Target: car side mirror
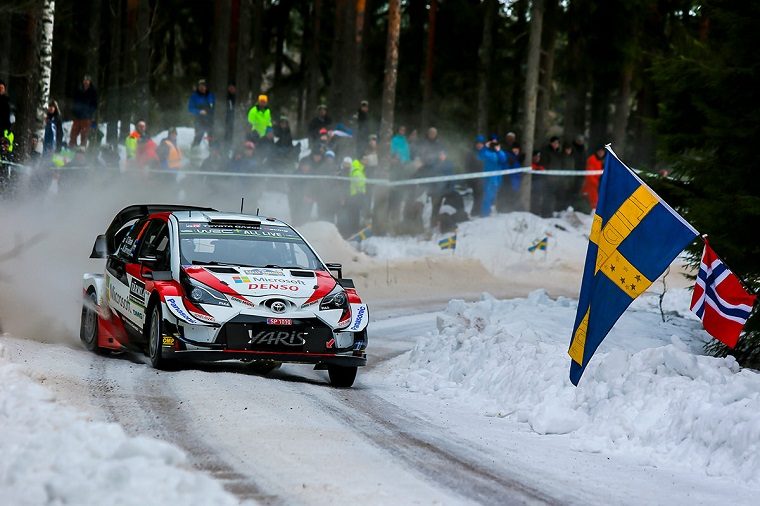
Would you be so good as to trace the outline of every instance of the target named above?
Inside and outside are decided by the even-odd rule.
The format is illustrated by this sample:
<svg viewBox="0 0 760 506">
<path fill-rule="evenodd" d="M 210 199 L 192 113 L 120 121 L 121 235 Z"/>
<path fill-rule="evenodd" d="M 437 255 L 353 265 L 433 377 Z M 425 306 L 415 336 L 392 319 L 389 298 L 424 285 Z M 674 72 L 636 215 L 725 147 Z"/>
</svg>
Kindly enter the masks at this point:
<svg viewBox="0 0 760 506">
<path fill-rule="evenodd" d="M 90 258 L 106 258 L 108 254 L 107 249 L 107 244 L 105 235 L 102 234 L 97 236 L 91 253 Z"/>
<path fill-rule="evenodd" d="M 355 288 L 355 285 L 353 279 L 345 278 L 340 278 L 339 280 L 338 278 L 338 283 L 344 288 Z"/>
<path fill-rule="evenodd" d="M 338 263 L 327 263 L 326 266 L 328 270 L 333 271 L 337 273 L 337 278 L 340 279 L 343 277 L 342 274 L 342 264 Z"/>
</svg>

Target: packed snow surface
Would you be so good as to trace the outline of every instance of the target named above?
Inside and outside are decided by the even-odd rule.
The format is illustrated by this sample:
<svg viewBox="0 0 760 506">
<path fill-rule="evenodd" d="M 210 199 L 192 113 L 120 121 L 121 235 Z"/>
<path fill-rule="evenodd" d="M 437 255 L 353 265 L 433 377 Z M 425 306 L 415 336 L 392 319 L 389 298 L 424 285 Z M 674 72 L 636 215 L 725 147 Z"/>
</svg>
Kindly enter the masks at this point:
<svg viewBox="0 0 760 506">
<path fill-rule="evenodd" d="M 51 391 L 35 382 L 25 374 L 21 366 L 9 363 L 0 345 L 0 446 L 4 454 L 0 461 L 0 495 L 3 504 L 22 505 L 58 504 L 99 505 L 107 504 L 136 505 L 152 504 L 227 505 L 239 504 L 238 500 L 224 490 L 219 482 L 192 468 L 185 453 L 175 446 L 147 437 L 129 437 L 119 424 L 88 420 L 82 413 L 56 402 Z"/>
<path fill-rule="evenodd" d="M 528 426 L 536 433 L 571 438 L 578 451 L 627 453 L 638 458 L 644 466 L 668 462 L 676 466 L 685 466 L 710 474 L 760 483 L 760 375 L 740 368 L 732 357 L 716 358 L 700 354 L 706 335 L 697 320 L 687 315 L 690 292 L 680 289 L 669 292 L 663 301 L 666 319 L 663 323 L 656 295 L 645 295 L 636 301 L 615 326 L 593 358 L 577 389 L 568 381 L 570 357 L 566 354 L 578 302 L 567 298 L 550 299 L 542 289 L 525 298 L 499 301 L 485 294 L 480 302 L 468 303 L 454 299 L 437 321 L 438 331 L 421 339 L 411 353 L 397 359 L 393 381 L 412 390 L 443 398 L 465 399 L 487 416 L 505 417 Z"/>
</svg>

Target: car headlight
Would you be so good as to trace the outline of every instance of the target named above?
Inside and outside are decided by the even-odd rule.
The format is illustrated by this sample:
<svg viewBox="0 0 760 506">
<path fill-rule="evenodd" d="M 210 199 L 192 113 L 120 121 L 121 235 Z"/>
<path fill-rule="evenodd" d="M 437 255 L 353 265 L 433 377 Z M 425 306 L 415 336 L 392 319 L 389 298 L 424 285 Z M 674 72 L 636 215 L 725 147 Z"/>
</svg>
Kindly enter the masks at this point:
<svg viewBox="0 0 760 506">
<path fill-rule="evenodd" d="M 187 276 L 184 276 L 183 285 L 187 298 L 192 302 L 198 304 L 208 304 L 231 307 L 231 305 L 225 296 L 220 292 Z"/>
<path fill-rule="evenodd" d="M 320 303 L 320 310 L 342 310 L 341 316 L 337 325 L 339 329 L 349 325 L 351 321 L 351 312 L 347 294 L 338 283 L 330 293 L 323 297 Z"/>
</svg>

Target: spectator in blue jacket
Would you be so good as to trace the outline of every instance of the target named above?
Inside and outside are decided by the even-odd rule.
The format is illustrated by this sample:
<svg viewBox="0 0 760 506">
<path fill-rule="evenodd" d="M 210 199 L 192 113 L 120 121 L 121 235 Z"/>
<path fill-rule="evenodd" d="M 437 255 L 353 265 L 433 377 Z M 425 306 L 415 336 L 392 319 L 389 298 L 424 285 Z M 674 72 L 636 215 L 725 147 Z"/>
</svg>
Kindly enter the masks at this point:
<svg viewBox="0 0 760 506">
<path fill-rule="evenodd" d="M 486 148 L 480 151 L 480 155 L 483 161 L 483 170 L 486 172 L 497 171 L 503 168 L 506 162 L 506 155 L 501 149 L 498 139 L 492 139 L 486 143 Z M 490 216 L 494 204 L 495 204 L 501 183 L 501 176 L 485 177 L 484 182 L 483 199 L 481 209 L 481 216 L 485 217 Z"/>
<path fill-rule="evenodd" d="M 215 97 L 213 93 L 209 91 L 205 80 L 201 78 L 198 82 L 196 89 L 190 97 L 188 104 L 188 111 L 195 116 L 195 135 L 192 143 L 192 147 L 197 146 L 203 138 L 204 134 L 213 135 L 213 125 L 214 115 Z"/>
</svg>

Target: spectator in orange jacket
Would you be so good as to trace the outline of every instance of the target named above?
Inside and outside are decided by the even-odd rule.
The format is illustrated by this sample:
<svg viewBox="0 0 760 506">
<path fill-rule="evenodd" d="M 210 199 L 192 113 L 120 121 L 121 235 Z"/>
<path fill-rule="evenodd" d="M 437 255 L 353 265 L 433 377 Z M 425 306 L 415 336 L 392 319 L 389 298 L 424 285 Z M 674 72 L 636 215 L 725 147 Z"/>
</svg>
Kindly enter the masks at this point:
<svg viewBox="0 0 760 506">
<path fill-rule="evenodd" d="M 598 200 L 598 195 L 599 183 L 601 175 L 585 175 L 581 193 L 587 200 L 592 210 L 596 209 Z M 587 158 L 586 165 L 586 171 L 598 171 L 603 170 L 604 164 L 604 159 L 606 155 L 606 149 L 601 145 L 594 153 Z"/>
</svg>

